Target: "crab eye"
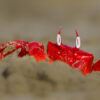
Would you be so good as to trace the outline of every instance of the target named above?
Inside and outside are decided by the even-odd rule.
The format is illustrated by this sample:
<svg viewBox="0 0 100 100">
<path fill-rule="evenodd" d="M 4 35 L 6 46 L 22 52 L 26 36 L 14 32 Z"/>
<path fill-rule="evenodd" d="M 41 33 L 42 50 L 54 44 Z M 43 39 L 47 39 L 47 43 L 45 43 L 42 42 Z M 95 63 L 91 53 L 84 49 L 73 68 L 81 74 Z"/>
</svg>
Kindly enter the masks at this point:
<svg viewBox="0 0 100 100">
<path fill-rule="evenodd" d="M 59 33 L 57 36 L 57 45 L 60 46 L 61 44 L 61 35 Z"/>
<path fill-rule="evenodd" d="M 80 42 L 80 37 L 78 37 L 80 36 L 76 37 L 76 48 L 80 48 L 81 43 Z"/>
</svg>

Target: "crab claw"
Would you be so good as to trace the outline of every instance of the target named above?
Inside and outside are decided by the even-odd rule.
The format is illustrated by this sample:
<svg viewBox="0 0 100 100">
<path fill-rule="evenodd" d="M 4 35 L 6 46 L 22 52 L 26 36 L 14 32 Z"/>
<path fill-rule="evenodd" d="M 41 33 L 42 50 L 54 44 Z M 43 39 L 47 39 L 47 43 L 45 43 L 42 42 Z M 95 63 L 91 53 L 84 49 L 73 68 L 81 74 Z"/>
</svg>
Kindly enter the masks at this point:
<svg viewBox="0 0 100 100">
<path fill-rule="evenodd" d="M 30 56 L 34 56 L 37 62 L 38 61 L 42 61 L 46 59 L 47 57 L 47 56 L 44 52 L 44 45 L 37 42 L 31 42 L 30 44 L 29 42 L 28 51 Z"/>
</svg>

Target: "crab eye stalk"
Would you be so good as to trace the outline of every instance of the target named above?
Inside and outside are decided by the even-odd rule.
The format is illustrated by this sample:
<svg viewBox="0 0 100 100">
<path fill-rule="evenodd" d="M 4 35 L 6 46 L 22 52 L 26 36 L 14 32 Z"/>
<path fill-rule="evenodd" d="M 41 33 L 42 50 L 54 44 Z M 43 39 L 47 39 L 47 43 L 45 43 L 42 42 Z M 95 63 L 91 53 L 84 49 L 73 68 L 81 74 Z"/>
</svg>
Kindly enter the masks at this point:
<svg viewBox="0 0 100 100">
<path fill-rule="evenodd" d="M 76 37 L 76 48 L 80 48 L 80 37 Z"/>
<path fill-rule="evenodd" d="M 61 31 L 63 27 L 61 25 L 61 29 L 60 27 L 58 34 L 57 35 L 57 45 L 60 46 L 61 46 L 62 39 L 61 38 Z"/>
<path fill-rule="evenodd" d="M 80 48 L 81 44 L 79 35 L 78 34 L 77 30 L 75 30 L 77 38 L 76 36 L 76 48 Z"/>
<path fill-rule="evenodd" d="M 57 36 L 57 45 L 60 46 L 61 44 L 61 37 L 59 33 Z"/>
</svg>

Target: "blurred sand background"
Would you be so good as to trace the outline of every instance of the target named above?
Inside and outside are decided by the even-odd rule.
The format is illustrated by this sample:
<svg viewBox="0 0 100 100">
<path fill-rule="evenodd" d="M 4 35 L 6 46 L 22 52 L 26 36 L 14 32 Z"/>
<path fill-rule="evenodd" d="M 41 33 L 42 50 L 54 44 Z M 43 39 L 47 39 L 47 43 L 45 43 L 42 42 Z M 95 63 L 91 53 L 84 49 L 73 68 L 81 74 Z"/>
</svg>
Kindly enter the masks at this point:
<svg viewBox="0 0 100 100">
<path fill-rule="evenodd" d="M 82 44 L 81 49 L 85 50 L 94 54 L 95 56 L 95 61 L 99 59 L 100 57 L 100 4 L 100 0 L 0 0 L 0 43 L 2 43 L 11 40 L 21 40 L 36 41 L 43 42 L 46 47 L 48 41 L 51 41 L 56 42 L 56 36 L 59 29 L 62 24 L 63 28 L 62 35 L 63 41 L 63 43 L 73 46 L 75 45 L 75 34 L 74 30 L 77 29 L 80 35 Z M 39 63 L 35 62 L 34 58 L 33 57 L 29 57 L 27 56 L 21 59 L 17 57 L 17 52 L 15 52 L 15 53 L 8 57 L 4 59 L 3 60 L 0 64 L 0 100 L 95 100 L 93 99 L 98 100 L 100 99 L 100 77 L 99 79 L 100 72 L 95 72 L 90 75 L 88 75 L 84 77 L 78 70 L 74 70 L 72 69 L 67 65 L 61 62 L 56 62 L 53 64 L 49 64 L 45 62 L 41 62 Z"/>
</svg>

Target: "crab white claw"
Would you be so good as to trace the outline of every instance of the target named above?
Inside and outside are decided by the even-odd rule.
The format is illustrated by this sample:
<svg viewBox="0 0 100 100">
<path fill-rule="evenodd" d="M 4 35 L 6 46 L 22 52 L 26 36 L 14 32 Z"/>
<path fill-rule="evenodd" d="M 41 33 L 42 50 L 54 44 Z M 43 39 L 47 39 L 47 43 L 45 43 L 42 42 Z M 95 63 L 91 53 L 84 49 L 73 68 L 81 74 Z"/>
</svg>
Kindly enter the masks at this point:
<svg viewBox="0 0 100 100">
<path fill-rule="evenodd" d="M 57 45 L 60 46 L 61 44 L 61 35 L 59 34 L 57 34 Z"/>
<path fill-rule="evenodd" d="M 76 37 L 76 48 L 80 48 L 81 45 L 80 41 L 80 37 L 78 37 L 80 36 Z"/>
</svg>

